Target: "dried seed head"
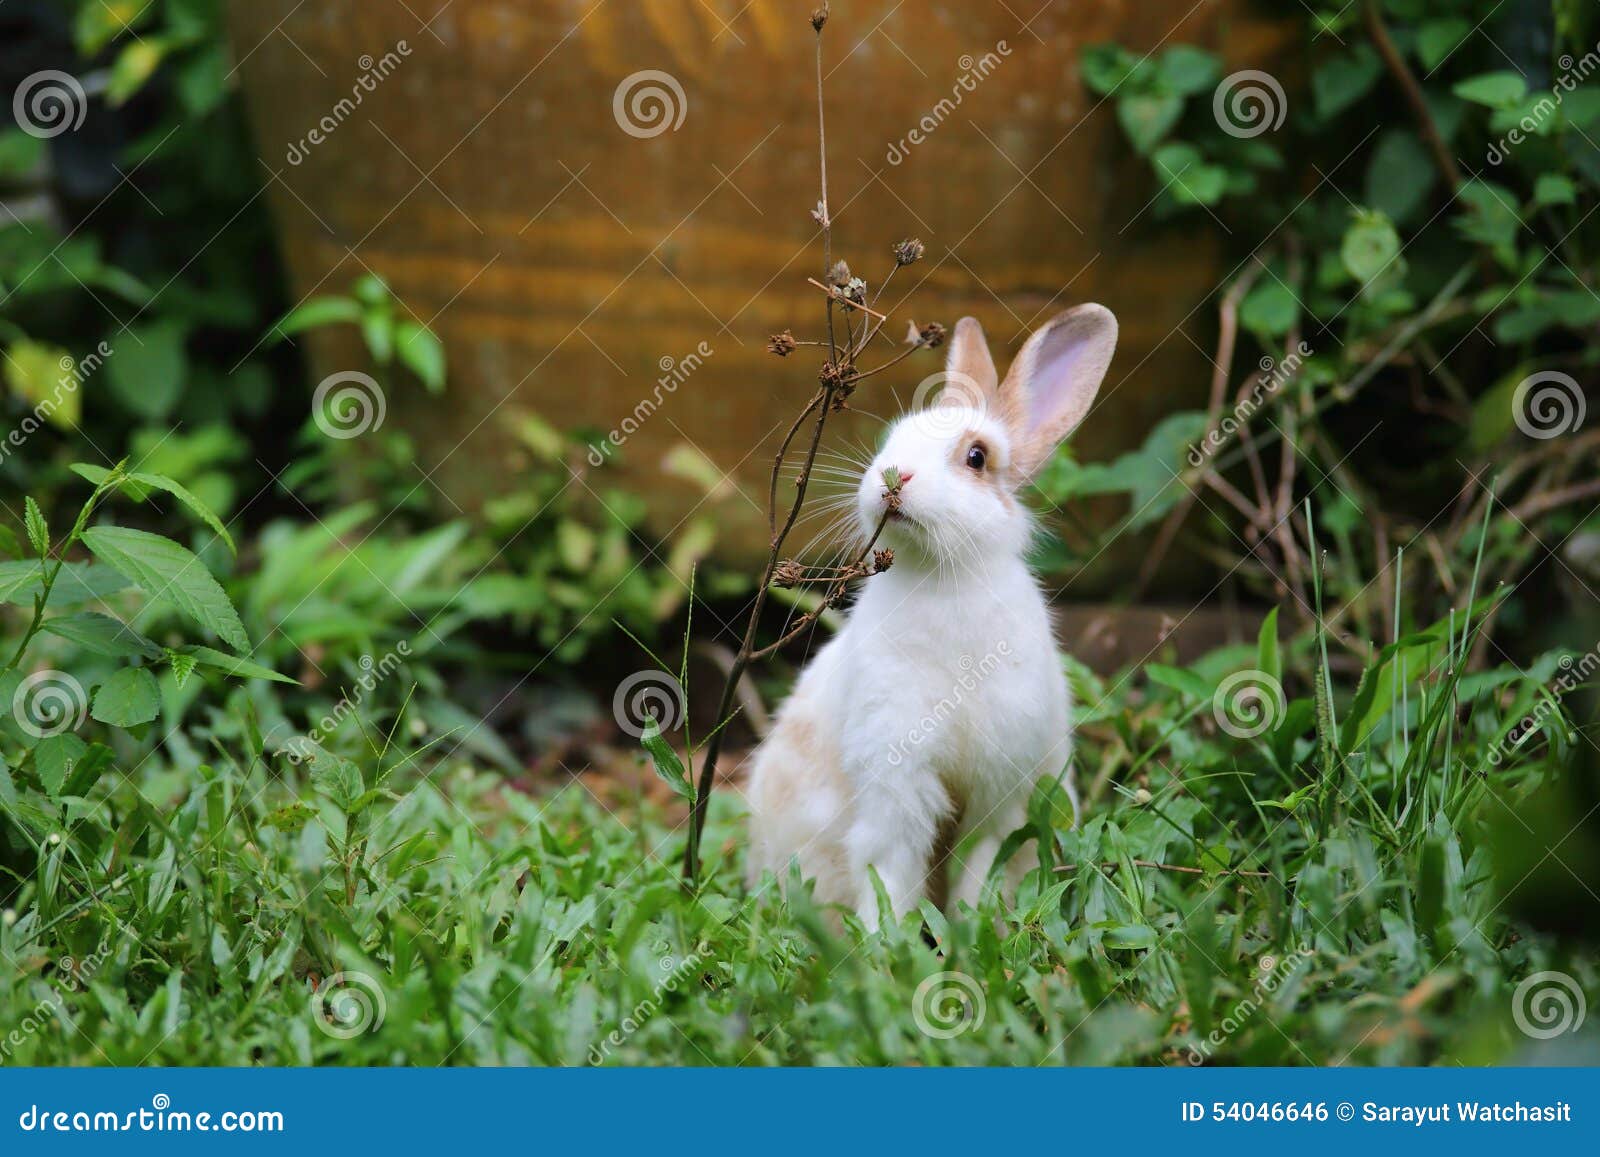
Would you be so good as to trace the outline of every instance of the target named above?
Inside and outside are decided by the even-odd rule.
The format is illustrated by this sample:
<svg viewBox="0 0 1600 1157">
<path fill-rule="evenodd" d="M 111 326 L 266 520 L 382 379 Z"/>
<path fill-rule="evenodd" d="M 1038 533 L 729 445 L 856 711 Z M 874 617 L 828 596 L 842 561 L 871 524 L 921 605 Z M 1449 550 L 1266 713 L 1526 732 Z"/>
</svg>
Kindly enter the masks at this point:
<svg viewBox="0 0 1600 1157">
<path fill-rule="evenodd" d="M 819 373 L 819 383 L 825 386 L 843 387 L 848 386 L 855 376 L 855 367 L 848 361 L 842 363 L 828 360 L 823 365 Z"/>
<path fill-rule="evenodd" d="M 944 344 L 947 333 L 946 329 L 941 323 L 933 322 L 922 327 L 917 334 L 920 344 L 930 349 L 934 349 Z"/>
<path fill-rule="evenodd" d="M 770 352 L 780 357 L 785 357 L 796 350 L 798 344 L 791 331 L 787 330 L 771 335 L 767 347 Z"/>
<path fill-rule="evenodd" d="M 851 277 L 842 287 L 843 296 L 855 302 L 864 304 L 866 296 L 867 284 L 864 279 L 857 277 Z"/>
<path fill-rule="evenodd" d="M 901 241 L 892 248 L 898 266 L 908 266 L 914 263 L 924 255 L 925 245 L 918 239 L 913 238 Z"/>
<path fill-rule="evenodd" d="M 810 18 L 811 25 L 816 32 L 820 33 L 829 18 L 829 3 L 825 0 L 822 6 L 813 11 Z"/>
<path fill-rule="evenodd" d="M 775 568 L 772 580 L 774 585 L 784 589 L 792 588 L 800 584 L 804 578 L 804 568 L 800 563 L 794 560 L 784 560 Z"/>
<path fill-rule="evenodd" d="M 874 573 L 880 573 L 889 569 L 893 565 L 894 553 L 892 549 L 876 549 L 873 554 L 874 568 Z"/>
<path fill-rule="evenodd" d="M 832 266 L 828 274 L 828 280 L 833 286 L 844 287 L 850 282 L 852 275 L 847 263 L 841 259 Z"/>
</svg>

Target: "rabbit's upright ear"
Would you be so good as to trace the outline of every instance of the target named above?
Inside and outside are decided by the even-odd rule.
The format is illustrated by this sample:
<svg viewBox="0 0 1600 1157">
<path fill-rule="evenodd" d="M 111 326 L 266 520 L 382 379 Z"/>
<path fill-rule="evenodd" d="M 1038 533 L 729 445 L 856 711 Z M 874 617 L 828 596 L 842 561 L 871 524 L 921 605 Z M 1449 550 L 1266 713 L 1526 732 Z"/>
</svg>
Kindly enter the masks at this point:
<svg viewBox="0 0 1600 1157">
<path fill-rule="evenodd" d="M 1040 467 L 1088 413 L 1109 367 L 1116 346 L 1118 326 L 1114 315 L 1102 305 L 1084 304 L 1058 315 L 1030 337 L 1013 363 L 999 392 L 1006 421 L 1012 432 L 1014 462 L 1022 475 L 1029 476 Z"/>
<path fill-rule="evenodd" d="M 967 316 L 957 322 L 950 340 L 943 385 L 937 399 L 938 406 L 960 406 L 982 410 L 991 405 L 999 385 L 999 376 L 981 326 L 975 318 Z"/>
</svg>

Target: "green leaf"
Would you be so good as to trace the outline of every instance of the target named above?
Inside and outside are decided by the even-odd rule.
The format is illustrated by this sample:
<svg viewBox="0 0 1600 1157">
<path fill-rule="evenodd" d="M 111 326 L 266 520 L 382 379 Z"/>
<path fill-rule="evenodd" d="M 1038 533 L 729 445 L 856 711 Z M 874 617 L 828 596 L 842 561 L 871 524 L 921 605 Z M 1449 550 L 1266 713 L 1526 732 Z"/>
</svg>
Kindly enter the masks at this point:
<svg viewBox="0 0 1600 1157">
<path fill-rule="evenodd" d="M 1167 91 L 1182 96 L 1191 96 L 1212 90 L 1221 76 L 1220 60 L 1214 54 L 1192 45 L 1178 44 L 1166 50 L 1156 61 L 1156 72 L 1161 84 Z"/>
<path fill-rule="evenodd" d="M 1366 211 L 1359 212 L 1344 237 L 1340 251 L 1341 259 L 1347 271 L 1364 287 L 1393 268 L 1401 250 L 1401 241 L 1392 223 L 1381 213 Z"/>
<path fill-rule="evenodd" d="M 92 527 L 84 533 L 84 541 L 98 558 L 124 575 L 152 596 L 171 602 L 180 612 L 214 632 L 237 651 L 246 652 L 251 646 L 237 613 L 221 586 L 192 552 L 168 539 L 144 531 L 119 527 Z"/>
<path fill-rule="evenodd" d="M 1412 218 L 1426 202 L 1438 179 L 1437 170 L 1417 135 L 1409 129 L 1393 129 L 1383 133 L 1375 147 L 1365 175 L 1365 201 L 1395 222 L 1404 222 Z"/>
<path fill-rule="evenodd" d="M 1275 605 L 1267 615 L 1259 632 L 1257 666 L 1259 670 L 1270 676 L 1273 681 L 1281 683 L 1282 675 L 1282 666 L 1277 627 L 1278 609 Z"/>
<path fill-rule="evenodd" d="M 1102 96 L 1110 95 L 1139 71 L 1140 60 L 1120 45 L 1112 43 L 1089 46 L 1080 55 L 1079 64 L 1081 76 L 1085 85 L 1093 91 Z"/>
<path fill-rule="evenodd" d="M 111 67 L 106 87 L 107 100 L 113 108 L 123 105 L 144 86 L 153 75 L 167 54 L 169 47 L 166 41 L 158 38 L 144 37 L 126 45 L 121 49 Z"/>
<path fill-rule="evenodd" d="M 1104 927 L 1102 942 L 1107 949 L 1136 950 L 1153 949 L 1159 940 L 1155 929 L 1147 925 L 1125 924 L 1113 924 Z"/>
<path fill-rule="evenodd" d="M 1273 277 L 1254 287 L 1246 297 L 1240 309 L 1240 321 L 1255 334 L 1268 338 L 1282 337 L 1290 331 L 1299 313 L 1299 304 L 1294 295 L 1281 281 Z"/>
<path fill-rule="evenodd" d="M 658 721 L 653 717 L 646 722 L 640 742 L 648 753 L 657 774 L 677 795 L 692 803 L 695 799 L 696 791 L 683 764 L 674 750 L 661 733 Z"/>
<path fill-rule="evenodd" d="M 1524 99 L 1528 92 L 1527 82 L 1523 76 L 1514 71 L 1505 70 L 1482 74 L 1457 83 L 1451 90 L 1455 95 L 1470 102 L 1491 107 L 1501 107 L 1514 104 Z"/>
<path fill-rule="evenodd" d="M 1447 17 L 1425 23 L 1419 30 L 1416 43 L 1417 55 L 1425 70 L 1431 73 L 1461 45 L 1474 28 L 1465 18 Z"/>
<path fill-rule="evenodd" d="M 106 380 L 119 401 L 136 414 L 147 419 L 162 419 L 169 413 L 182 393 L 187 378 L 186 329 L 180 321 L 164 320 L 150 325 L 131 327 L 105 361 Z"/>
<path fill-rule="evenodd" d="M 143 472 L 134 472 L 123 475 L 124 484 L 165 492 L 177 498 L 207 525 L 225 544 L 231 553 L 237 553 L 233 539 L 222 522 L 206 503 L 179 482 L 163 475 Z M 71 466 L 75 472 L 97 486 L 112 474 L 108 469 L 81 463 Z M 146 496 L 140 493 L 141 500 Z"/>
<path fill-rule="evenodd" d="M 1184 98 L 1173 95 L 1141 94 L 1135 93 L 1119 97 L 1117 104 L 1117 117 L 1134 148 L 1141 154 L 1148 154 L 1169 133 L 1183 114 Z"/>
<path fill-rule="evenodd" d="M 180 690 L 184 687 L 197 665 L 198 661 L 194 656 L 167 649 L 165 654 L 172 672 L 175 686 Z"/>
<path fill-rule="evenodd" d="M 1204 162 L 1198 148 L 1183 142 L 1172 142 L 1158 149 L 1152 158 L 1152 163 L 1163 183 L 1163 189 L 1181 204 L 1215 204 L 1227 189 L 1228 174 L 1224 169 Z"/>
<path fill-rule="evenodd" d="M 1541 174 L 1536 183 L 1533 198 L 1535 206 L 1540 207 L 1575 204 L 1577 197 L 1577 187 L 1574 181 L 1563 175 L 1551 173 Z"/>
<path fill-rule="evenodd" d="M 388 365 L 394 358 L 395 328 L 392 315 L 386 310 L 368 310 L 361 315 L 360 325 L 364 341 L 376 362 L 381 365 Z"/>
<path fill-rule="evenodd" d="M 1382 65 L 1375 52 L 1365 44 L 1359 44 L 1351 53 L 1332 56 L 1313 73 L 1312 82 L 1314 105 L 1318 116 L 1324 119 L 1332 118 L 1364 97 L 1373 87 L 1382 71 Z"/>
<path fill-rule="evenodd" d="M 49 606 L 59 608 L 102 599 L 126 588 L 127 582 L 121 575 L 104 566 L 70 562 L 61 566 L 50 594 Z M 0 562 L 0 603 L 12 603 L 31 607 L 42 588 L 40 566 L 35 560 Z"/>
<path fill-rule="evenodd" d="M 79 760 L 83 758 L 88 749 L 84 741 L 70 731 L 42 738 L 33 750 L 34 764 L 46 793 L 53 798 L 59 797 L 68 777 Z"/>
<path fill-rule="evenodd" d="M 1191 671 L 1162 664 L 1150 663 L 1145 666 L 1145 674 L 1151 683 L 1167 687 L 1200 701 L 1208 700 L 1215 694 L 1215 687 L 1207 680 Z"/>
<path fill-rule="evenodd" d="M 433 332 L 419 323 L 408 320 L 400 322 L 395 328 L 396 350 L 400 361 L 415 373 L 431 393 L 439 393 L 443 390 L 446 378 L 446 359 L 443 345 Z"/>
<path fill-rule="evenodd" d="M 306 330 L 339 323 L 358 323 L 362 315 L 361 306 L 354 300 L 344 297 L 314 297 L 293 308 L 273 326 L 273 341 Z"/>
<path fill-rule="evenodd" d="M 94 695 L 91 717 L 111 726 L 127 728 L 148 723 L 156 717 L 160 708 L 159 688 L 154 677 L 145 668 L 126 668 L 115 673 L 102 684 Z"/>
<path fill-rule="evenodd" d="M 24 523 L 30 543 L 40 558 L 48 558 L 50 547 L 50 533 L 44 515 L 32 495 L 26 495 L 25 500 Z"/>
<path fill-rule="evenodd" d="M 179 659 L 187 659 L 194 663 L 217 668 L 232 676 L 240 678 L 258 678 L 298 686 L 298 681 L 249 660 L 233 656 L 202 645 L 196 645 L 170 651 L 169 656 L 176 674 Z"/>
<path fill-rule="evenodd" d="M 115 618 L 96 612 L 80 612 L 45 620 L 41 629 L 77 644 L 83 650 L 93 654 L 111 658 L 157 658 L 162 652 L 152 641 Z"/>
</svg>

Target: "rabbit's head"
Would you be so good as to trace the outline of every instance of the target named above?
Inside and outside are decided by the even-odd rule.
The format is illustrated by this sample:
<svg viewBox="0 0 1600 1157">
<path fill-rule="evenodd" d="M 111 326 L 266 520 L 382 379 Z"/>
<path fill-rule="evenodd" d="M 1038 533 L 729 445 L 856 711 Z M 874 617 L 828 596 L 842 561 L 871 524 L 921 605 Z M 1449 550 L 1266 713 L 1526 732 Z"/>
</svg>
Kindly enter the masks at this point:
<svg viewBox="0 0 1600 1157">
<path fill-rule="evenodd" d="M 913 565 L 973 564 L 994 557 L 1021 557 L 1028 545 L 1032 522 L 1018 498 L 1018 491 L 1087 414 L 1109 366 L 1117 340 L 1117 319 L 1103 306 L 1086 304 L 1062 313 L 1031 335 L 1001 382 L 980 325 L 972 317 L 962 319 L 953 330 L 945 372 L 929 381 L 939 389 L 930 405 L 895 422 L 859 485 L 856 511 L 863 531 L 869 535 L 889 510 L 881 541 Z"/>
</svg>

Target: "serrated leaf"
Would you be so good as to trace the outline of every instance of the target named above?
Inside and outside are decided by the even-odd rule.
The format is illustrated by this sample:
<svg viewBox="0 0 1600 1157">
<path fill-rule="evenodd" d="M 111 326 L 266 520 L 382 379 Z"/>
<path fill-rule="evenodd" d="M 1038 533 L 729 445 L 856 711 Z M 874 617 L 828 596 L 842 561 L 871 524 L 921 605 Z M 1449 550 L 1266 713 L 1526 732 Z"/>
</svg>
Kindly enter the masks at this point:
<svg viewBox="0 0 1600 1157">
<path fill-rule="evenodd" d="M 245 652 L 251 648 L 239 616 L 225 592 L 198 557 L 184 547 L 168 539 L 136 529 L 117 527 L 92 527 L 83 534 L 84 542 L 98 558 L 124 575 L 149 594 L 172 603 L 182 613 L 212 631 L 237 651 Z"/>
<path fill-rule="evenodd" d="M 233 656 L 202 645 L 196 645 L 170 652 L 175 668 L 178 658 L 185 658 L 204 665 L 218 668 L 237 678 L 258 678 L 298 686 L 298 681 L 249 660 Z"/>
<path fill-rule="evenodd" d="M 196 658 L 192 655 L 181 653 L 168 648 L 166 655 L 171 670 L 173 674 L 175 686 L 181 690 L 191 676 L 197 664 Z"/>
<path fill-rule="evenodd" d="M 42 738 L 33 750 L 34 764 L 46 793 L 53 798 L 59 797 L 68 777 L 77 763 L 86 753 L 88 749 L 84 741 L 74 734 L 68 732 Z"/>
<path fill-rule="evenodd" d="M 92 717 L 108 725 L 126 728 L 148 723 L 158 715 L 160 706 L 159 688 L 152 674 L 144 668 L 126 668 L 115 673 L 102 684 L 95 694 L 91 711 Z"/>
<path fill-rule="evenodd" d="M 89 653 L 112 658 L 156 658 L 162 653 L 151 640 L 111 616 L 95 612 L 80 612 L 46 620 L 42 625 L 41 630 L 71 641 Z"/>
<path fill-rule="evenodd" d="M 230 553 L 237 554 L 233 539 L 222 522 L 207 504 L 181 483 L 164 475 L 144 472 L 132 472 L 124 475 L 125 483 L 148 490 L 162 491 L 178 499 L 208 526 L 225 543 Z M 81 463 L 71 466 L 75 472 L 98 487 L 112 472 L 104 468 Z M 140 493 L 140 501 L 148 495 Z"/>
<path fill-rule="evenodd" d="M 24 520 L 27 536 L 36 553 L 42 558 L 49 555 L 50 537 L 48 525 L 40 508 L 32 496 L 28 494 L 25 498 Z"/>
</svg>

